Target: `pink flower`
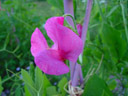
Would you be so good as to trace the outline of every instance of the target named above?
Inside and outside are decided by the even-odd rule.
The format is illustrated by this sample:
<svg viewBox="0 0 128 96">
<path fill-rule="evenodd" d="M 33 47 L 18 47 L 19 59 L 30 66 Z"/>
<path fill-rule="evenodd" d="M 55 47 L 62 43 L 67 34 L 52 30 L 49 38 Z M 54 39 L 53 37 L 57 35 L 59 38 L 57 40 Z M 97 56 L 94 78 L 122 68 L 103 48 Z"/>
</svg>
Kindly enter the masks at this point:
<svg viewBox="0 0 128 96">
<path fill-rule="evenodd" d="M 63 61 L 67 59 L 73 62 L 76 62 L 77 59 L 81 52 L 82 52 L 83 48 L 83 43 L 81 39 L 70 29 L 64 26 L 63 25 L 64 21 L 64 17 L 52 17 L 46 21 L 45 28 L 47 34 L 54 43 L 52 47 L 50 49 L 49 47 L 46 40 L 41 32 L 38 28 L 36 28 L 31 37 L 31 52 L 34 57 L 35 64 L 41 69 L 44 73 L 52 75 L 59 75 L 64 74 L 69 72 L 69 68 L 68 67 Z"/>
<path fill-rule="evenodd" d="M 77 30 L 80 38 L 81 38 L 82 32 L 82 25 L 81 24 L 77 24 Z"/>
</svg>

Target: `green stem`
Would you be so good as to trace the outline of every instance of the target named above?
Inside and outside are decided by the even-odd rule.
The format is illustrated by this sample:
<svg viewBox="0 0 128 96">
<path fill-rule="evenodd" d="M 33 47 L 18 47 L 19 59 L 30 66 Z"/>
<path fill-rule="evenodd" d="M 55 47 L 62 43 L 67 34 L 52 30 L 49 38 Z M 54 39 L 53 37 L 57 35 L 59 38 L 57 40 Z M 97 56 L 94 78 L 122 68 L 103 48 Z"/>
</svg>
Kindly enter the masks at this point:
<svg viewBox="0 0 128 96">
<path fill-rule="evenodd" d="M 6 70 L 13 74 L 13 76 L 12 77 L 15 76 L 19 78 L 20 79 L 25 82 L 24 80 L 19 77 L 21 76 L 18 76 L 18 73 L 14 73 L 14 72 L 8 69 Z M 28 84 L 35 92 L 39 92 L 35 89 L 37 88 L 35 88 L 27 82 L 25 83 Z M 6 79 L 6 81 L 2 81 L 1 83 L 3 83 L 7 81 Z M 11 79 L 11 77 L 10 78 L 7 80 Z M 21 73 L 20 71 L 19 73 Z"/>
<path fill-rule="evenodd" d="M 3 49 L 7 49 L 6 48 L 9 42 L 9 37 L 10 33 L 9 31 L 5 40 Z"/>
<path fill-rule="evenodd" d="M 101 16 L 104 22 L 105 21 L 106 23 L 106 19 L 104 15 L 103 14 L 100 4 L 98 0 L 95 0 L 99 8 L 99 11 Z"/>
<path fill-rule="evenodd" d="M 124 1 L 120 0 L 120 5 L 122 9 L 122 13 L 123 19 L 125 30 L 127 41 L 128 43 L 128 32 L 127 25 L 127 21 L 125 15 L 125 10 L 124 6 L 122 2 Z"/>
<path fill-rule="evenodd" d="M 103 61 L 104 56 L 103 53 L 99 64 L 97 69 L 95 73 L 98 73 L 99 70 Z"/>
<path fill-rule="evenodd" d="M 9 77 L 6 79 L 2 80 L 2 82 L 0 82 L 0 84 L 2 84 L 14 77 L 19 74 L 20 74 L 20 72 L 13 75 L 14 76 Z"/>
</svg>

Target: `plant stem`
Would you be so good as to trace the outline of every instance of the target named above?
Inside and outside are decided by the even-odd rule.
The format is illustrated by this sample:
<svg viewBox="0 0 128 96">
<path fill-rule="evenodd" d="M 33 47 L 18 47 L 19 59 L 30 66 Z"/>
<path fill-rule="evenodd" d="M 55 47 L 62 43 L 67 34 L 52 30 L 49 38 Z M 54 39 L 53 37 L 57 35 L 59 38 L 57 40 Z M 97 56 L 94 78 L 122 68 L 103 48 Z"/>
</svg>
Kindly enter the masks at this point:
<svg viewBox="0 0 128 96">
<path fill-rule="evenodd" d="M 77 86 L 78 81 L 78 77 L 80 74 L 81 82 L 83 82 L 82 79 L 83 78 L 81 68 L 77 68 L 79 64 L 71 62 L 70 63 L 71 76 L 72 86 Z M 87 5 L 86 12 L 85 16 L 84 21 L 82 32 L 82 37 L 80 38 L 84 41 L 82 42 L 85 43 L 86 35 L 88 27 L 89 20 L 92 6 L 92 0 L 88 0 Z M 71 0 L 63 0 L 64 2 L 64 10 L 65 14 L 71 14 L 74 18 L 73 5 L 73 1 Z M 67 17 L 66 19 L 70 25 L 74 28 L 74 26 L 73 22 L 70 17 Z"/>
<path fill-rule="evenodd" d="M 66 15 L 64 16 L 68 16 L 66 18 L 66 20 L 73 28 L 75 28 L 76 32 L 77 31 L 76 24 L 74 17 L 73 6 L 73 0 L 63 0 L 64 2 L 64 11 Z M 71 73 L 71 77 L 70 77 L 72 82 L 72 86 L 77 86 L 78 82 L 78 80 L 79 74 L 82 80 L 82 72 L 80 67 L 80 69 L 78 68 L 77 67 L 78 64 L 76 63 L 74 63 L 70 61 L 70 67 Z"/>
<path fill-rule="evenodd" d="M 103 61 L 104 56 L 103 53 L 99 64 L 97 69 L 95 73 L 98 73 L 99 70 Z"/>
<path fill-rule="evenodd" d="M 87 5 L 85 15 L 84 21 L 83 25 L 81 38 L 83 42 L 83 44 L 85 44 L 86 36 L 87 31 L 90 17 L 92 5 L 93 0 L 88 0 L 87 3 Z M 78 78 L 75 78 L 75 74 L 74 73 L 74 77 L 72 85 L 74 85 L 74 86 L 78 83 L 74 81 Z M 82 73 L 81 69 L 80 68 L 79 72 Z M 83 77 L 81 77 L 82 82 L 81 80 L 82 83 L 83 81 Z M 75 68 L 77 65 L 79 64 L 75 64 Z M 82 54 L 83 54 L 83 53 L 82 52 Z"/>
<path fill-rule="evenodd" d="M 92 9 L 92 2 L 93 2 L 93 0 L 89 0 L 87 1 L 87 7 L 86 7 L 85 18 L 84 18 L 83 28 L 82 28 L 82 35 L 81 35 L 81 39 L 82 39 L 84 45 L 85 45 L 86 35 L 87 34 L 87 29 L 88 29 L 89 19 L 90 19 L 91 9 Z M 83 87 L 83 84 L 80 85 Z M 92 70 L 92 73 L 93 73 L 93 70 Z M 83 55 L 83 53 L 81 55 Z M 84 81 L 81 81 L 84 82 Z M 82 77 L 82 78 L 84 78 Z M 82 79 L 83 80 L 83 79 Z"/>
<path fill-rule="evenodd" d="M 85 15 L 83 26 L 82 30 L 82 34 L 81 39 L 82 39 L 84 44 L 85 44 L 86 36 L 87 31 L 90 17 L 91 10 L 92 6 L 92 2 L 94 2 L 92 0 L 88 0 L 87 3 L 87 5 Z"/>
<path fill-rule="evenodd" d="M 72 86 L 77 86 L 78 84 L 79 72 L 79 64 L 76 64 L 74 73 L 72 82 Z"/>
<path fill-rule="evenodd" d="M 77 86 L 79 82 L 79 78 L 80 80 L 80 84 L 84 83 L 83 82 L 83 76 L 81 68 L 81 65 L 77 63 L 76 64 L 74 74 L 72 84 L 72 86 Z"/>
<path fill-rule="evenodd" d="M 64 4 L 64 13 L 67 14 L 71 14 L 74 18 L 73 5 L 73 1 L 71 0 L 63 0 Z M 70 74 L 71 82 L 73 80 L 73 76 L 75 67 L 75 63 L 74 63 L 70 61 L 70 72 L 71 76 Z M 66 21 L 74 28 L 74 26 L 72 18 L 71 19 L 68 15 L 68 17 L 66 17 Z"/>
<path fill-rule="evenodd" d="M 64 13 L 66 14 L 70 14 L 74 17 L 73 5 L 73 1 L 71 0 L 63 0 L 64 4 Z M 68 15 L 68 17 L 66 17 L 66 19 L 70 25 L 74 28 L 74 24 L 72 18 L 71 19 Z"/>
</svg>

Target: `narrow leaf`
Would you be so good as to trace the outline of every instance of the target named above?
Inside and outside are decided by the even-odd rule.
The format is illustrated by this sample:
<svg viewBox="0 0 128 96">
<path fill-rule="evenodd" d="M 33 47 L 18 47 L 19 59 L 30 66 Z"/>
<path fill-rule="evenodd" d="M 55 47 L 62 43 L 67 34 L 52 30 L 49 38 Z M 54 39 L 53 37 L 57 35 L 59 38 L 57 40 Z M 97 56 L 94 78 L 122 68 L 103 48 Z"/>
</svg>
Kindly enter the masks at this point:
<svg viewBox="0 0 128 96">
<path fill-rule="evenodd" d="M 43 87 L 43 75 L 41 70 L 37 67 L 36 66 L 35 73 L 35 84 L 37 91 L 38 89 L 38 94 L 41 96 L 43 95 L 43 90 L 44 92 Z"/>
<path fill-rule="evenodd" d="M 62 96 L 66 96 L 66 91 L 64 89 L 65 84 L 68 82 L 67 78 L 64 77 L 59 81 L 58 86 L 61 92 Z"/>
<path fill-rule="evenodd" d="M 28 73 L 28 72 L 22 69 L 21 72 L 22 76 L 26 86 L 27 86 L 28 89 L 31 94 L 31 96 L 36 96 L 37 92 L 36 94 L 37 90 L 35 89 L 35 85 L 33 81 L 32 80 L 32 79 Z"/>
</svg>

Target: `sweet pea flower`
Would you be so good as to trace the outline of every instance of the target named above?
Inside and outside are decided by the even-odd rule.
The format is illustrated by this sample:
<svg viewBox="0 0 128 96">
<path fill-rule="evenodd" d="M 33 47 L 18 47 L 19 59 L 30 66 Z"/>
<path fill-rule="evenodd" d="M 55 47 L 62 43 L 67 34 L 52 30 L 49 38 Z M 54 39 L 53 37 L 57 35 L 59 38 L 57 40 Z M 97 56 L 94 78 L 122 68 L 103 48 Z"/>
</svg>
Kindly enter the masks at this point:
<svg viewBox="0 0 128 96">
<path fill-rule="evenodd" d="M 72 62 L 76 62 L 78 57 L 82 51 L 83 49 L 83 43 L 79 36 L 76 35 L 72 30 L 68 28 L 63 25 L 64 21 L 64 17 L 51 17 L 51 18 L 47 20 L 45 26 L 44 26 L 47 33 L 47 34 L 54 43 L 52 47 L 51 48 L 49 47 L 45 38 L 41 32 L 38 28 L 36 28 L 31 37 L 31 52 L 34 57 L 35 64 L 41 69 L 44 73 L 52 75 L 59 75 L 64 74 L 69 72 L 69 68 L 68 67 L 64 62 L 66 59 L 72 61 Z"/>
</svg>

